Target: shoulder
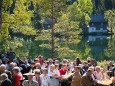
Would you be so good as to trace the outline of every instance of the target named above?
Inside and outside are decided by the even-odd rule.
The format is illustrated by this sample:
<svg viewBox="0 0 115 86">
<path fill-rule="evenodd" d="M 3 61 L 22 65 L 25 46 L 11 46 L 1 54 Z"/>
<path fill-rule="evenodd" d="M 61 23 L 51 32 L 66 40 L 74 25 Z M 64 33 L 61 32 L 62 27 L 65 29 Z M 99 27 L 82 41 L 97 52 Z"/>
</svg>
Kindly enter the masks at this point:
<svg viewBox="0 0 115 86">
<path fill-rule="evenodd" d="M 38 82 L 34 80 L 33 79 L 33 83 L 38 84 Z"/>
<path fill-rule="evenodd" d="M 11 80 L 9 79 L 7 79 L 2 82 L 11 82 Z"/>
<path fill-rule="evenodd" d="M 43 74 L 41 74 L 40 77 L 41 79 L 43 76 Z"/>
<path fill-rule="evenodd" d="M 87 77 L 85 73 L 82 77 L 82 79 L 86 78 Z"/>
<path fill-rule="evenodd" d="M 24 80 L 23 83 L 27 83 L 28 81 L 29 80 Z"/>
</svg>

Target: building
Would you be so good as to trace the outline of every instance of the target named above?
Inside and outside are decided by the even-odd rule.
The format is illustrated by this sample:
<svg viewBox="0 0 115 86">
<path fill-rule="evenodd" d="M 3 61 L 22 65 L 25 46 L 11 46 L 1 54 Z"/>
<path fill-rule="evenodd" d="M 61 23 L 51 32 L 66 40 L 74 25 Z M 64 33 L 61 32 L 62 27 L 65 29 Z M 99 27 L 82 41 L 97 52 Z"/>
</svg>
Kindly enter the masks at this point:
<svg viewBox="0 0 115 86">
<path fill-rule="evenodd" d="M 94 33 L 92 34 L 107 34 L 108 32 L 108 24 L 106 20 L 104 15 L 102 14 L 99 14 L 95 15 L 91 15 L 91 20 L 88 27 L 88 33 L 90 34 Z"/>
</svg>

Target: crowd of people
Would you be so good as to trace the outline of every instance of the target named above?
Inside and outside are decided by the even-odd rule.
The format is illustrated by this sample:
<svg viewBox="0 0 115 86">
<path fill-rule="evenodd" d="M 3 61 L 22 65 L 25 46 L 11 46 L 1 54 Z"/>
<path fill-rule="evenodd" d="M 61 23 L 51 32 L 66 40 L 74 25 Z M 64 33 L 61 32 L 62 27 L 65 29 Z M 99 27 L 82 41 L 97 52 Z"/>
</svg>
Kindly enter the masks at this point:
<svg viewBox="0 0 115 86">
<path fill-rule="evenodd" d="M 114 86 L 115 80 L 114 72 L 115 68 L 115 67 L 113 64 L 113 62 L 111 62 L 108 65 L 106 70 L 98 65 L 95 59 L 93 59 L 89 57 L 88 56 L 87 61 L 79 60 L 81 59 L 77 57 L 74 61 L 72 61 L 69 59 L 63 59 L 61 62 L 55 58 L 46 59 L 45 60 L 43 56 L 40 55 L 38 56 L 33 60 L 30 58 L 26 60 L 22 60 L 14 58 L 9 58 L 4 56 L 4 57 L 0 59 L 0 86 L 99 86 L 101 85 L 97 83 L 99 82 L 97 81 L 106 80 L 108 79 L 112 81 L 111 86 Z M 110 72 L 107 72 L 108 71 Z"/>
</svg>

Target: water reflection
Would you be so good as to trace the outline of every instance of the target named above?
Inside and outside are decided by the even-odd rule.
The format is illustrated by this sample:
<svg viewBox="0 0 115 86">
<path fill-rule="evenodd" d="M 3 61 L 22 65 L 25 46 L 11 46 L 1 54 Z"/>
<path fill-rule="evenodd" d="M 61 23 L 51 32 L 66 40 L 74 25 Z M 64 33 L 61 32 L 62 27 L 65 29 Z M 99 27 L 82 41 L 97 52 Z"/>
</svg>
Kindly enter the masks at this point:
<svg viewBox="0 0 115 86">
<path fill-rule="evenodd" d="M 114 39 L 110 39 L 111 37 L 108 36 L 105 36 L 105 35 L 104 36 L 92 36 L 91 35 L 86 37 L 87 38 L 87 41 L 88 42 L 91 49 L 90 49 L 90 53 L 92 55 L 92 57 L 94 57 L 97 60 L 101 61 L 101 60 L 107 60 L 110 59 L 108 56 L 110 55 L 106 56 L 106 53 L 108 53 L 108 46 L 110 46 L 110 44 L 109 43 L 113 41 L 109 41 Z M 113 58 L 111 58 L 112 60 L 115 60 Z M 114 54 L 113 57 L 114 57 Z M 114 47 L 114 46 L 113 47 Z M 106 51 L 107 51 L 107 52 Z"/>
<path fill-rule="evenodd" d="M 79 57 L 86 58 L 89 56 L 91 56 L 97 60 L 99 61 L 104 60 L 115 60 L 115 40 L 113 36 L 113 38 L 110 36 L 95 36 L 91 35 L 89 36 L 80 36 L 79 39 L 80 39 L 77 43 L 69 45 L 67 45 L 71 48 L 70 49 L 75 51 L 75 55 L 74 57 L 78 55 Z M 40 44 L 43 44 L 44 42 L 28 39 L 26 39 L 14 37 L 13 39 L 0 44 L 0 51 L 5 50 L 7 51 L 10 47 L 16 52 L 17 56 L 22 57 L 26 57 L 30 56 L 34 57 L 40 54 L 45 56 L 43 57 L 50 57 L 51 55 L 51 51 L 48 49 L 44 47 L 45 48 L 41 47 L 40 48 Z M 66 46 L 62 44 L 61 47 Z M 74 56 L 70 57 L 73 58 L 73 57 Z M 68 55 L 67 52 L 66 54 Z M 78 40 L 77 38 L 76 40 Z M 72 52 L 71 54 L 73 54 Z M 58 58 L 58 55 L 57 56 Z"/>
</svg>

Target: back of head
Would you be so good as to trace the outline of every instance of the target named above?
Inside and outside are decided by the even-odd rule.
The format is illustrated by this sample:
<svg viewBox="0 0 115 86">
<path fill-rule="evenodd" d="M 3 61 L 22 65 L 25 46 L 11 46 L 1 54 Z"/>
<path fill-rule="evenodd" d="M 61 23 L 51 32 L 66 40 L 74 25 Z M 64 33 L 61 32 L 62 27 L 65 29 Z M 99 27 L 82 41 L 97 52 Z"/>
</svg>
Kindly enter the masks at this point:
<svg viewBox="0 0 115 86">
<path fill-rule="evenodd" d="M 4 74 L 1 74 L 1 76 L 3 80 L 9 77 L 8 76 L 6 73 L 2 73 Z"/>
</svg>

